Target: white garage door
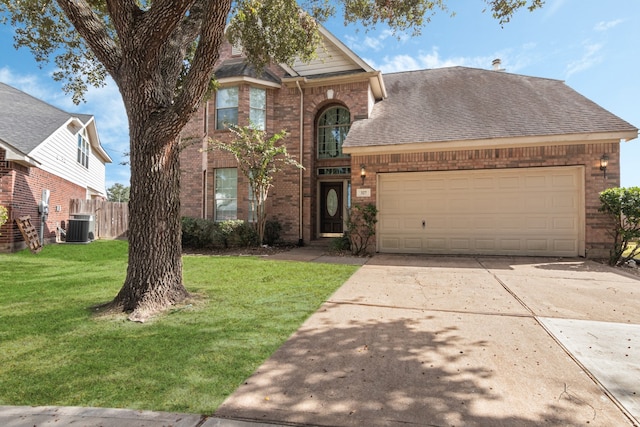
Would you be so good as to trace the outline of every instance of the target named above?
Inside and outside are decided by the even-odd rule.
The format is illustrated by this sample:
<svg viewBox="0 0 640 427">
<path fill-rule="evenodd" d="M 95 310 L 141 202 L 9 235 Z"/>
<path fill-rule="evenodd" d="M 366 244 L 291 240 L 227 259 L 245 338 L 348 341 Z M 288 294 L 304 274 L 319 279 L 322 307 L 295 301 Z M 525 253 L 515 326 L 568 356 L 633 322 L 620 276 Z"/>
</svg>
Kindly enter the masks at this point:
<svg viewBox="0 0 640 427">
<path fill-rule="evenodd" d="M 503 169 L 466 171 L 389 173 L 378 175 L 378 201 L 379 215 L 377 244 L 380 252 L 401 253 L 569 256 L 584 256 L 584 211 L 583 166 L 569 167 Z"/>
</svg>

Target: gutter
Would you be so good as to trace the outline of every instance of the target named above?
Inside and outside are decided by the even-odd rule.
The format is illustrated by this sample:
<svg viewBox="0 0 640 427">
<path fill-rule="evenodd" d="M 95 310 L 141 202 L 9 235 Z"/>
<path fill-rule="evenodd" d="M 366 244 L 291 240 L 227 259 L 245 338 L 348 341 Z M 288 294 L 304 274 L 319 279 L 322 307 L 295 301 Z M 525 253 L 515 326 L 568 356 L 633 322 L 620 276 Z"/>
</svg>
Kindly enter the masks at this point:
<svg viewBox="0 0 640 427">
<path fill-rule="evenodd" d="M 299 80 L 296 80 L 296 85 L 299 91 L 300 95 L 300 104 L 299 127 L 299 142 L 300 164 L 304 163 L 303 162 L 303 146 L 304 102 L 304 94 L 302 90 L 300 85 Z M 298 246 L 303 246 L 304 242 L 303 241 L 303 170 L 305 169 L 300 168 L 299 171 L 299 235 Z"/>
</svg>

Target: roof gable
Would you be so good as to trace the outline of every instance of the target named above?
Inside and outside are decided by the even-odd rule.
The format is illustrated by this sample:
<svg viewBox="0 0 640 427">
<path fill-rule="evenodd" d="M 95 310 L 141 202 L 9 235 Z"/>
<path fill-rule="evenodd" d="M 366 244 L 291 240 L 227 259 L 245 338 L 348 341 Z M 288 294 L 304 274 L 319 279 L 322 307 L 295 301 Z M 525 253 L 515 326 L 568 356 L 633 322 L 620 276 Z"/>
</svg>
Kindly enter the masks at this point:
<svg viewBox="0 0 640 427">
<path fill-rule="evenodd" d="M 416 143 L 566 135 L 573 134 L 624 132 L 637 135 L 636 128 L 573 90 L 561 81 L 465 67 L 451 67 L 438 69 L 388 74 L 384 76 L 388 97 L 375 105 L 369 119 L 358 121 L 353 124 L 345 142 L 345 147 L 384 146 Z"/>
<path fill-rule="evenodd" d="M 111 159 L 101 145 L 95 124 L 94 116 L 87 114 L 71 114 L 38 99 L 26 93 L 0 82 L 0 105 L 5 106 L 0 113 L 0 141 L 11 151 L 13 160 L 21 159 L 25 164 L 38 164 L 30 156 L 53 135 L 66 126 L 70 132 L 75 134 L 83 128 L 88 128 L 92 148 L 104 162 L 111 163 Z"/>
<path fill-rule="evenodd" d="M 315 76 L 325 76 L 329 74 L 352 72 L 369 72 L 374 70 L 343 43 L 321 25 L 318 27 L 324 43 L 316 48 L 316 58 L 308 62 L 304 62 L 297 57 L 292 66 L 283 66 L 291 76 L 298 76 L 311 78 Z"/>
<path fill-rule="evenodd" d="M 0 139 L 23 153 L 28 154 L 58 129 L 67 123 L 72 116 L 67 113 L 28 94 L 3 83 L 0 83 L 0 105 L 4 106 L 0 118 Z"/>
</svg>

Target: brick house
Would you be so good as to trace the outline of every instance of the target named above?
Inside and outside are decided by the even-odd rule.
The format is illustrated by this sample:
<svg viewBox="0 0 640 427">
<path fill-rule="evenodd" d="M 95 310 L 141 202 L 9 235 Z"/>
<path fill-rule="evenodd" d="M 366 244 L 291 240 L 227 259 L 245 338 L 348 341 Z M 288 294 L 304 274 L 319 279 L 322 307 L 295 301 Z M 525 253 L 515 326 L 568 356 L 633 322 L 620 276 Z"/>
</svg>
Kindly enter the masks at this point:
<svg viewBox="0 0 640 427">
<path fill-rule="evenodd" d="M 0 252 L 16 251 L 25 247 L 25 243 L 15 222 L 21 216 L 29 215 L 35 228 L 41 230 L 41 214 L 38 207 L 43 197 L 43 190 L 48 190 L 49 200 L 48 215 L 44 223 L 44 241 L 54 240 L 56 227 L 65 223 L 69 218 L 69 203 L 71 199 L 106 198 L 105 179 L 105 164 L 111 162 L 110 157 L 101 146 L 94 117 L 90 115 L 67 113 L 10 86 L 0 82 L 0 104 L 2 108 L 0 115 L 0 204 L 8 208 L 9 220 L 0 230 Z"/>
<path fill-rule="evenodd" d="M 285 240 L 303 243 L 341 235 L 348 206 L 373 202 L 379 209 L 375 251 L 409 253 L 571 256 L 606 256 L 609 244 L 599 207 L 598 192 L 620 184 L 619 143 L 636 138 L 639 130 L 569 88 L 561 81 L 506 73 L 496 61 L 492 70 L 455 67 L 383 75 L 372 68 L 323 28 L 325 47 L 311 63 L 296 62 L 292 66 L 272 65 L 259 74 L 244 62 L 240 51 L 227 44 L 222 49 L 216 75 L 221 88 L 205 103 L 185 129 L 184 136 L 197 141 L 182 152 L 182 215 L 220 220 L 231 218 L 249 220 L 249 185 L 236 170 L 236 161 L 226 153 L 206 150 L 208 138 L 224 141 L 229 135 L 224 122 L 261 126 L 270 134 L 286 128 L 290 134 L 286 141 L 288 150 L 306 169 L 281 172 L 267 202 L 268 217 L 281 222 Z"/>
</svg>

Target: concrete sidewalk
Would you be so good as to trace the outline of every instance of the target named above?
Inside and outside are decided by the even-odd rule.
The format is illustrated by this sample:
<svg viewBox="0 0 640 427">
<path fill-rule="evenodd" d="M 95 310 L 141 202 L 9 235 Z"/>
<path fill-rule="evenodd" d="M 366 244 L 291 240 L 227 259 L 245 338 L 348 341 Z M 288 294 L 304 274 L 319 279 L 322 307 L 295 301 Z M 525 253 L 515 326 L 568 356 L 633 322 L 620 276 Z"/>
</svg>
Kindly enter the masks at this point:
<svg viewBox="0 0 640 427">
<path fill-rule="evenodd" d="M 208 417 L 194 414 L 187 414 L 117 409 L 74 407 L 30 407 L 0 406 L 0 427 L 56 427 L 69 426 L 92 427 L 225 427 L 277 427 L 276 425 Z"/>
<path fill-rule="evenodd" d="M 327 426 L 397 426 L 418 425 L 441 426 L 622 426 L 637 425 L 640 380 L 637 332 L 640 324 L 640 282 L 591 261 L 518 258 L 413 257 L 378 255 L 349 279 L 254 375 L 220 406 L 215 415 L 269 422 Z M 622 344 L 623 352 L 610 348 L 600 356 L 614 361 L 598 372 L 589 368 L 588 359 L 599 363 L 591 332 L 604 338 L 602 328 L 607 331 L 606 341 Z M 577 354 L 562 332 L 576 340 L 581 354 Z M 571 333 L 561 320 L 573 320 Z"/>
</svg>

